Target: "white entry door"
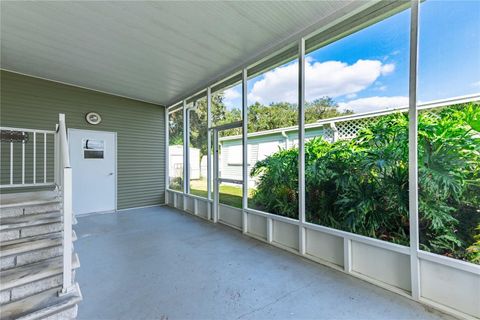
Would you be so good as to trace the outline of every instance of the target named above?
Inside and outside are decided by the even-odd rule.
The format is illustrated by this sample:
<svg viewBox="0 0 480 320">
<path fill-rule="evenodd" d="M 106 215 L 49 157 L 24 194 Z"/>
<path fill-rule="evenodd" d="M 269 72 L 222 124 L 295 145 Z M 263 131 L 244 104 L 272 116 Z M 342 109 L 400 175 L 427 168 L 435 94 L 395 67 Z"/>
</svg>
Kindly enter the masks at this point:
<svg viewBox="0 0 480 320">
<path fill-rule="evenodd" d="M 112 132 L 94 131 L 88 130 L 68 129 L 69 136 L 70 156 L 73 175 L 73 213 L 78 214 L 112 211 L 116 210 L 116 134 Z"/>
</svg>

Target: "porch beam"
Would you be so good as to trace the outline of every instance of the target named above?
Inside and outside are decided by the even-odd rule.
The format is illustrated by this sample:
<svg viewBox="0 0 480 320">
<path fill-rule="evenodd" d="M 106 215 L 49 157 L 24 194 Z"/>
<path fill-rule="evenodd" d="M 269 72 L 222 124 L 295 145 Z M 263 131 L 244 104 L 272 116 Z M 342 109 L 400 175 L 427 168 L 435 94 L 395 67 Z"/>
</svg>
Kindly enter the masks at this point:
<svg viewBox="0 0 480 320">
<path fill-rule="evenodd" d="M 167 108 L 165 108 L 165 148 L 167 155 L 166 153 L 165 162 L 165 202 L 167 205 L 168 201 L 168 195 L 167 191 L 169 187 L 169 174 L 170 176 L 169 169 L 170 152 L 169 147 L 169 113 Z"/>
<path fill-rule="evenodd" d="M 409 138 L 408 142 L 409 148 L 409 220 L 410 254 L 411 286 L 412 297 L 417 301 L 420 297 L 420 272 L 418 255 L 419 249 L 418 203 L 418 153 L 418 124 L 417 93 L 418 33 L 418 26 L 419 4 L 418 0 L 411 0 L 411 7 L 410 44 L 409 79 Z"/>
<path fill-rule="evenodd" d="M 298 63 L 299 67 L 298 72 L 298 134 L 299 148 L 298 171 L 299 209 L 298 213 L 299 223 L 299 253 L 304 256 L 305 253 L 305 235 L 306 231 L 303 225 L 305 222 L 305 147 L 304 143 L 305 129 L 305 112 L 304 108 L 305 104 L 305 38 L 300 38 L 298 45 Z"/>
<path fill-rule="evenodd" d="M 183 124 L 183 194 L 187 194 L 187 188 L 188 170 L 187 155 L 188 149 L 187 122 L 187 115 L 186 100 L 183 100 L 183 110 L 182 108 L 183 116 L 183 120 L 182 118 Z M 187 197 L 183 196 L 183 208 L 186 208 L 186 198 Z"/>
<path fill-rule="evenodd" d="M 207 199 L 210 200 L 212 199 L 211 192 L 212 194 L 212 181 L 211 183 L 212 175 L 212 130 L 207 129 Z M 211 128 L 211 121 L 212 123 L 211 114 L 211 106 L 212 100 L 211 91 L 211 87 L 207 87 L 207 128 Z M 208 220 L 211 220 L 212 212 L 211 201 L 208 205 Z"/>
<path fill-rule="evenodd" d="M 248 143 L 247 139 L 248 133 L 248 124 L 247 101 L 247 83 L 248 79 L 247 74 L 247 70 L 245 67 L 242 71 L 242 132 L 242 173 L 243 177 L 242 186 L 242 231 L 244 234 L 247 233 L 248 224 L 247 221 L 248 217 L 246 211 L 248 204 L 248 154 L 247 156 L 248 148 Z"/>
</svg>

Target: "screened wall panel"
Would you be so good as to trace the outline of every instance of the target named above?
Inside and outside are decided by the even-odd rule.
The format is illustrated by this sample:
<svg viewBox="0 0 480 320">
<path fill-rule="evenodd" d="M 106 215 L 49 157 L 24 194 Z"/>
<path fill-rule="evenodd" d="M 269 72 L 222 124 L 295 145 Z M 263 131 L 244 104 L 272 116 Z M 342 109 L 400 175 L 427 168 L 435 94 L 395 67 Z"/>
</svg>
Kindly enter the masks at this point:
<svg viewBox="0 0 480 320">
<path fill-rule="evenodd" d="M 248 178 L 248 207 L 255 209 L 296 219 L 298 218 L 298 165 L 294 158 L 298 156 L 297 146 L 285 131 L 286 127 L 291 132 L 298 132 L 298 60 L 294 56 L 280 66 L 265 71 L 250 78 L 247 83 L 248 94 L 247 99 L 248 134 L 247 138 Z M 242 140 L 236 140 L 240 145 Z M 295 45 L 294 50 L 299 51 Z"/>
<path fill-rule="evenodd" d="M 170 112 L 168 116 L 169 144 L 168 148 L 169 164 L 169 188 L 178 191 L 184 191 L 184 129 L 185 125 L 183 108 Z"/>
<path fill-rule="evenodd" d="M 367 27 L 308 54 L 305 59 L 305 123 L 305 182 L 306 186 L 305 205 L 306 221 L 325 226 L 409 246 L 408 177 L 408 117 L 406 113 L 393 113 L 386 116 L 376 116 L 375 113 L 406 106 L 408 102 L 408 72 L 410 17 L 410 10 L 406 10 Z M 368 113 L 372 115 L 365 119 L 354 116 Z M 320 120 L 323 127 L 311 126 Z"/>
<path fill-rule="evenodd" d="M 419 110 L 418 129 L 418 156 L 420 249 L 480 265 L 480 98 L 475 102 L 447 105 L 440 108 Z M 477 24 L 480 19 L 480 3 L 476 1 L 426 1 L 420 5 L 420 35 L 418 85 L 418 101 L 458 98 L 480 93 L 480 29 Z M 442 34 L 441 40 L 435 35 Z"/>
<path fill-rule="evenodd" d="M 189 141 L 188 143 L 189 151 L 188 155 L 189 159 L 189 180 L 190 186 L 189 191 L 191 194 L 207 198 L 207 155 L 208 151 L 207 146 L 208 135 L 207 120 L 207 102 L 206 97 L 202 97 L 191 103 L 191 108 L 189 108 Z"/>
</svg>

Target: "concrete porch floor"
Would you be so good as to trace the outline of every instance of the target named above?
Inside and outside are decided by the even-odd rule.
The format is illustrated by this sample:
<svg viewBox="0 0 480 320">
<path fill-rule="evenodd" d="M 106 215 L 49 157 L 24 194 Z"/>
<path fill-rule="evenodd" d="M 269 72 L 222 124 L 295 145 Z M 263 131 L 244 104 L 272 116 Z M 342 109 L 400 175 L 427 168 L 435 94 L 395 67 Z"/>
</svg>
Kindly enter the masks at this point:
<svg viewBox="0 0 480 320">
<path fill-rule="evenodd" d="M 96 214 L 78 218 L 78 223 L 75 228 L 78 236 L 75 246 L 80 258 L 81 266 L 77 271 L 77 277 L 84 299 L 79 306 L 78 319 L 308 319 L 449 319 L 449 317 L 406 298 L 347 275 L 243 235 L 239 232 L 224 226 L 211 224 L 169 207 L 153 207 L 126 211 L 110 214 Z"/>
</svg>

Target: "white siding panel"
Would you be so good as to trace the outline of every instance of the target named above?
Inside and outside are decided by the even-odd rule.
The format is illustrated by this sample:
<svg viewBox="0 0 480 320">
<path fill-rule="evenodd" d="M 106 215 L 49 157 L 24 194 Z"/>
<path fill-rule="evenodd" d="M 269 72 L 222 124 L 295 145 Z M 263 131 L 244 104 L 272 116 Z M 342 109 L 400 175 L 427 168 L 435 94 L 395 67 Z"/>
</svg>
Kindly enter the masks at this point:
<svg viewBox="0 0 480 320">
<path fill-rule="evenodd" d="M 260 216 L 253 214 L 247 214 L 247 219 L 248 225 L 247 227 L 248 233 L 261 238 L 265 240 L 267 239 L 267 222 L 265 217 Z"/>
<path fill-rule="evenodd" d="M 352 271 L 359 273 L 368 277 L 407 291 L 411 291 L 410 274 L 410 258 L 409 256 L 382 248 L 355 241 L 352 241 Z"/>
<path fill-rule="evenodd" d="M 340 266 L 344 266 L 344 251 L 343 238 L 323 233 L 319 231 L 308 229 L 306 229 L 306 253 L 314 257 Z"/>
<path fill-rule="evenodd" d="M 298 226 L 279 221 L 273 221 L 273 241 L 277 243 L 295 250 L 298 250 L 299 244 L 299 231 Z"/>
<path fill-rule="evenodd" d="M 421 297 L 425 298 L 440 304 L 449 306 L 478 318 L 480 318 L 480 274 L 475 274 L 433 262 L 421 259 L 420 261 L 421 285 Z"/>
</svg>

